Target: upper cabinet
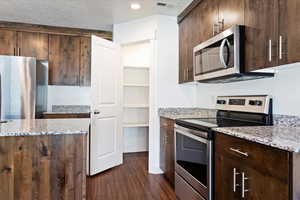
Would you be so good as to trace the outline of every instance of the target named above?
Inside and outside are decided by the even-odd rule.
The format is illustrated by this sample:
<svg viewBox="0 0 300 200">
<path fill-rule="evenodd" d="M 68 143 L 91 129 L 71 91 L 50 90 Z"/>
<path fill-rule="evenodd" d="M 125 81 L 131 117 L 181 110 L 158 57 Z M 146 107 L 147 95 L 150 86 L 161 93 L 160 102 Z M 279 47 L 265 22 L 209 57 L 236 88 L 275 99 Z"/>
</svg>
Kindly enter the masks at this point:
<svg viewBox="0 0 300 200">
<path fill-rule="evenodd" d="M 91 82 L 91 37 L 81 37 L 80 40 L 80 73 L 79 71 L 80 77 L 80 85 L 83 86 L 90 86 Z"/>
<path fill-rule="evenodd" d="M 244 24 L 244 13 L 245 1 L 243 0 L 218 0 L 218 6 L 219 10 L 218 15 L 218 23 L 220 31 L 223 31 L 237 24 L 241 25 Z"/>
<path fill-rule="evenodd" d="M 4 30 L 0 30 L 0 55 L 15 55 L 16 51 L 16 39 L 17 35 L 15 31 Z"/>
<path fill-rule="evenodd" d="M 277 66 L 278 50 L 278 11 L 278 0 L 245 0 L 245 59 L 245 63 L 246 71 L 251 71 L 268 67 Z"/>
<path fill-rule="evenodd" d="M 73 36 L 57 35 L 50 35 L 49 38 L 49 85 L 79 85 L 79 80 L 80 58 L 80 37 Z"/>
<path fill-rule="evenodd" d="M 112 33 L 104 31 L 70 28 L 28 24 L 7 22 L 0 22 L 0 55 L 34 57 L 38 60 L 49 60 L 49 85 L 61 85 L 84 86 L 91 86 L 91 36 L 94 35 L 108 40 L 112 40 Z"/>
<path fill-rule="evenodd" d="M 190 82 L 194 80 L 193 66 L 193 48 L 199 44 L 211 38 L 225 29 L 230 27 L 236 24 L 244 24 L 244 0 L 196 0 L 178 17 L 179 29 L 179 83 L 183 83 Z"/>
<path fill-rule="evenodd" d="M 300 0 L 195 0 L 178 16 L 179 30 L 179 82 L 182 83 L 193 81 L 193 48 L 200 43 L 209 39 L 215 35 L 235 25 L 245 25 L 244 50 L 245 48 L 244 67 L 246 72 L 292 63 L 300 62 L 300 15 L 297 13 L 300 6 Z"/>
<path fill-rule="evenodd" d="M 48 34 L 43 33 L 25 32 L 18 32 L 17 35 L 17 55 L 20 56 L 31 57 L 35 57 L 39 60 L 48 60 Z"/>
<path fill-rule="evenodd" d="M 278 48 L 278 54 L 279 64 L 287 64 L 296 62 L 300 62 L 300 37 L 299 39 L 300 31 L 300 17 L 299 13 L 300 1 L 298 0 L 279 0 L 279 24 L 278 43 L 279 41 Z"/>
</svg>

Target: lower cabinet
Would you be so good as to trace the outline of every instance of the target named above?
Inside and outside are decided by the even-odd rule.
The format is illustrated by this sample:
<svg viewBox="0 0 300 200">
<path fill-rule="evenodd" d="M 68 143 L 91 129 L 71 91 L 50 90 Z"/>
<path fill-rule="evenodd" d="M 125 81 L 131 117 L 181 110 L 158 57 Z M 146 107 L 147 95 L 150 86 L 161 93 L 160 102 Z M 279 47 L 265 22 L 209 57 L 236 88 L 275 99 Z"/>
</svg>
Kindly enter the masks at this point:
<svg viewBox="0 0 300 200">
<path fill-rule="evenodd" d="M 215 160 L 216 164 L 215 168 L 216 186 L 216 200 L 233 200 L 237 199 L 260 200 L 285 200 L 292 199 L 291 188 L 291 181 L 292 179 L 290 171 L 292 167 L 289 152 L 244 140 L 221 134 L 216 134 L 216 153 Z"/>
<path fill-rule="evenodd" d="M 174 127 L 175 121 L 170 119 L 165 118 L 161 118 L 160 121 L 160 168 L 162 169 L 167 180 L 174 186 L 175 178 L 174 179 L 175 173 L 175 165 L 174 154 L 175 156 L 174 147 Z"/>
</svg>

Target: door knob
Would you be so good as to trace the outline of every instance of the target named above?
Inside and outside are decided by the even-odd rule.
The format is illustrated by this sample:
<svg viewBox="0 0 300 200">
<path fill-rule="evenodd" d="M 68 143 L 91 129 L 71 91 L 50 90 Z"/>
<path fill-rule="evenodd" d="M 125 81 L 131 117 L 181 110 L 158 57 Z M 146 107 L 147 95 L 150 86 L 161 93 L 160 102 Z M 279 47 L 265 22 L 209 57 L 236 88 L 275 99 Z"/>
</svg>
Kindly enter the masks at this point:
<svg viewBox="0 0 300 200">
<path fill-rule="evenodd" d="M 96 115 L 98 115 L 102 112 L 98 111 L 94 111 L 95 116 Z"/>
</svg>

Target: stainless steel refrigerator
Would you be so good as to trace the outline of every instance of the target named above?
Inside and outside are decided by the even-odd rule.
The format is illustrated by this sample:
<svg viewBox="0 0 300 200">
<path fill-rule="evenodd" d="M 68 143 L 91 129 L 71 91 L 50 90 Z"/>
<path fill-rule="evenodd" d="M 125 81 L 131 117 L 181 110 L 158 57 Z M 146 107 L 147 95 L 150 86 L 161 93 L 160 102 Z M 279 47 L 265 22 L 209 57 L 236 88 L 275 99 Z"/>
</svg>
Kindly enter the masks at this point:
<svg viewBox="0 0 300 200">
<path fill-rule="evenodd" d="M 47 97 L 48 75 L 48 61 L 37 61 L 36 58 L 30 57 L 8 56 L 0 56 L 0 98 L 1 110 L 0 114 L 1 120 L 22 119 L 33 119 L 40 116 L 39 115 L 43 112 L 47 110 Z"/>
</svg>

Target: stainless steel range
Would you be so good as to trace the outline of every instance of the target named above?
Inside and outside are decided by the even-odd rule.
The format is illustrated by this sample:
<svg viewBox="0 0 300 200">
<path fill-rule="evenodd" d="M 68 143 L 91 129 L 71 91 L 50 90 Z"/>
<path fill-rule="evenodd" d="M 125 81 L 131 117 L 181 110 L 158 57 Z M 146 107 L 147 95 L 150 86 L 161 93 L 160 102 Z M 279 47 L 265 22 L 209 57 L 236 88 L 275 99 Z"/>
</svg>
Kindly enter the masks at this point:
<svg viewBox="0 0 300 200">
<path fill-rule="evenodd" d="M 210 200 L 214 199 L 214 132 L 211 128 L 222 127 L 257 126 L 272 125 L 272 99 L 267 95 L 262 95 L 258 96 L 222 96 L 218 97 L 216 102 L 217 114 L 215 118 L 176 119 L 175 132 L 175 191 L 180 200 L 202 200 L 206 199 Z"/>
</svg>

